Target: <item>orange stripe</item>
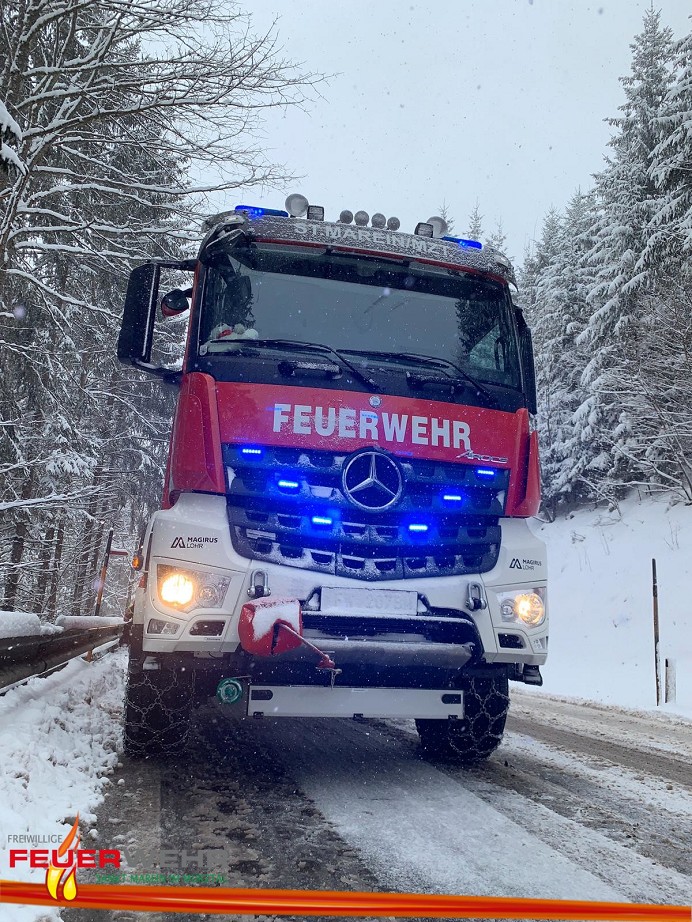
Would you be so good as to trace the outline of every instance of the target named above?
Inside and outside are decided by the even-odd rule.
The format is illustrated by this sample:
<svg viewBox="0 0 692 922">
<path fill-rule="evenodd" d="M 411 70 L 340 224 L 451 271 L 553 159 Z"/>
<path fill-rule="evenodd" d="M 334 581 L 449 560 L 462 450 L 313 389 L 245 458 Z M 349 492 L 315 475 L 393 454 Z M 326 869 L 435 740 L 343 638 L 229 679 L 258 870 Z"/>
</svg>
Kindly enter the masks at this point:
<svg viewBox="0 0 692 922">
<path fill-rule="evenodd" d="M 255 914 L 352 917 L 528 919 L 543 920 L 583 920 L 589 922 L 692 922 L 692 908 L 682 906 L 529 899 L 519 898 L 324 891 L 201 888 L 195 887 L 80 885 L 77 898 L 71 902 L 51 899 L 43 885 L 12 881 L 0 881 L 0 903 L 19 903 L 45 905 L 67 905 L 77 908 L 112 909 L 222 914 Z"/>
</svg>

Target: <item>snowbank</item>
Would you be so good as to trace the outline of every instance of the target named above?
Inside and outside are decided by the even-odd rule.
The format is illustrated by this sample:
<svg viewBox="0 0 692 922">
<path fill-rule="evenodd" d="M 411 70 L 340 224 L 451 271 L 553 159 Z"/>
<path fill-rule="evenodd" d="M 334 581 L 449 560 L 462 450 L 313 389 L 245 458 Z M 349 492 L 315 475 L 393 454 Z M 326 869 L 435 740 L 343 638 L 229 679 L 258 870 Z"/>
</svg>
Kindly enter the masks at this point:
<svg viewBox="0 0 692 922">
<path fill-rule="evenodd" d="M 42 883 L 46 871 L 19 866 L 9 871 L 9 847 L 28 847 L 8 841 L 8 836 L 21 835 L 57 836 L 59 841 L 63 839 L 78 812 L 84 837 L 96 819 L 94 811 L 102 800 L 109 781 L 107 776 L 117 765 L 121 736 L 121 725 L 127 653 L 121 650 L 92 663 L 79 659 L 73 661 L 63 670 L 45 679 L 35 679 L 0 698 L 0 764 L 4 767 L 0 777 L 0 864 L 8 877 Z M 58 912 L 37 907 L 11 905 L 4 910 L 11 913 L 12 922 L 32 922 L 36 919 L 59 919 Z"/>
<path fill-rule="evenodd" d="M 49 635 L 63 632 L 63 628 L 52 624 L 42 623 L 37 615 L 31 613 L 0 610 L 0 638 Z"/>
<path fill-rule="evenodd" d="M 123 618 L 118 617 L 84 616 L 69 616 L 61 615 L 56 620 L 57 625 L 67 630 L 99 628 L 112 626 L 116 626 L 124 624 Z"/>
<path fill-rule="evenodd" d="M 542 669 L 545 692 L 634 708 L 656 708 L 651 558 L 657 561 L 659 592 L 660 650 L 662 663 L 668 658 L 676 663 L 677 702 L 664 707 L 692 717 L 692 507 L 679 505 L 668 508 L 668 498 L 639 501 L 633 497 L 621 503 L 619 512 L 582 510 L 549 524 L 533 523 L 533 530 L 547 543 L 549 567 L 550 642 L 548 662 Z"/>
</svg>

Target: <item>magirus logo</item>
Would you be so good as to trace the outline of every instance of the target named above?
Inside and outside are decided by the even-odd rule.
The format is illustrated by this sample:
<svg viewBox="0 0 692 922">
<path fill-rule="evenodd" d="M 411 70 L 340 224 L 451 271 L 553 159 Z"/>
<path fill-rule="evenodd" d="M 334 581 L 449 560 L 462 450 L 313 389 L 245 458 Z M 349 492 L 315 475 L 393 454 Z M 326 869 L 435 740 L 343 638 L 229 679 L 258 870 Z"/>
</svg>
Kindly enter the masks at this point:
<svg viewBox="0 0 692 922">
<path fill-rule="evenodd" d="M 71 829 L 57 848 L 49 849 L 36 848 L 22 849 L 12 848 L 9 852 L 9 864 L 12 869 L 22 862 L 28 862 L 30 868 L 46 868 L 45 884 L 49 894 L 55 900 L 73 901 L 77 895 L 77 887 L 76 872 L 78 868 L 100 868 L 111 867 L 119 869 L 121 862 L 121 854 L 119 850 L 93 850 L 80 848 L 79 816 L 77 816 Z M 10 841 L 35 841 L 37 837 L 27 836 L 9 836 Z"/>
<path fill-rule="evenodd" d="M 199 549 L 206 545 L 218 543 L 218 536 L 188 536 L 184 538 L 180 536 L 176 536 L 171 544 L 171 548 L 188 549 Z"/>
<path fill-rule="evenodd" d="M 541 560 L 523 558 L 521 559 L 515 557 L 511 561 L 509 567 L 511 569 L 533 570 L 538 567 L 542 567 L 543 564 Z"/>
</svg>

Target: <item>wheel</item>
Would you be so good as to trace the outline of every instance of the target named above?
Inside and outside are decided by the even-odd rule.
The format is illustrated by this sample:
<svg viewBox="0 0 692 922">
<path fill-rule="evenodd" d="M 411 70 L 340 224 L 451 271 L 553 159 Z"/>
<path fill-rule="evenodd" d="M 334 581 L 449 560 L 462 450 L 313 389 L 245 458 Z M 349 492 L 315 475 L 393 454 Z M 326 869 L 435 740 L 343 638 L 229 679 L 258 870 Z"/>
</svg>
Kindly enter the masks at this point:
<svg viewBox="0 0 692 922">
<path fill-rule="evenodd" d="M 501 742 L 509 706 L 509 684 L 506 672 L 500 672 L 494 677 L 468 677 L 463 680 L 461 688 L 464 692 L 464 719 L 459 721 L 422 719 L 415 721 L 424 753 L 429 757 L 468 765 L 484 760 L 498 747 Z"/>
<path fill-rule="evenodd" d="M 191 670 L 179 671 L 169 669 L 143 670 L 140 663 L 131 663 L 128 675 L 125 714 L 125 754 L 135 758 L 141 758 L 156 754 L 171 755 L 181 751 L 186 745 L 189 733 L 193 694 L 193 674 Z"/>
</svg>

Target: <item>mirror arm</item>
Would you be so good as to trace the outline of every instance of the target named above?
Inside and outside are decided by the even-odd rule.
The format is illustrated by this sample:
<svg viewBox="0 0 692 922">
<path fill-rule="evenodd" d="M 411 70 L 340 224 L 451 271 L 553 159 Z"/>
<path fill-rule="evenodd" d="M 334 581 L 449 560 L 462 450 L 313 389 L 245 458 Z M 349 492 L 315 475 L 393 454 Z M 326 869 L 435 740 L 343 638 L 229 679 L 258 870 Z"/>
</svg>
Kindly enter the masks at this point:
<svg viewBox="0 0 692 922">
<path fill-rule="evenodd" d="M 156 376 L 162 379 L 165 383 L 179 386 L 182 381 L 183 373 L 183 369 L 168 369 L 149 363 L 144 362 L 140 360 L 133 360 L 132 365 L 137 369 Z"/>
</svg>

